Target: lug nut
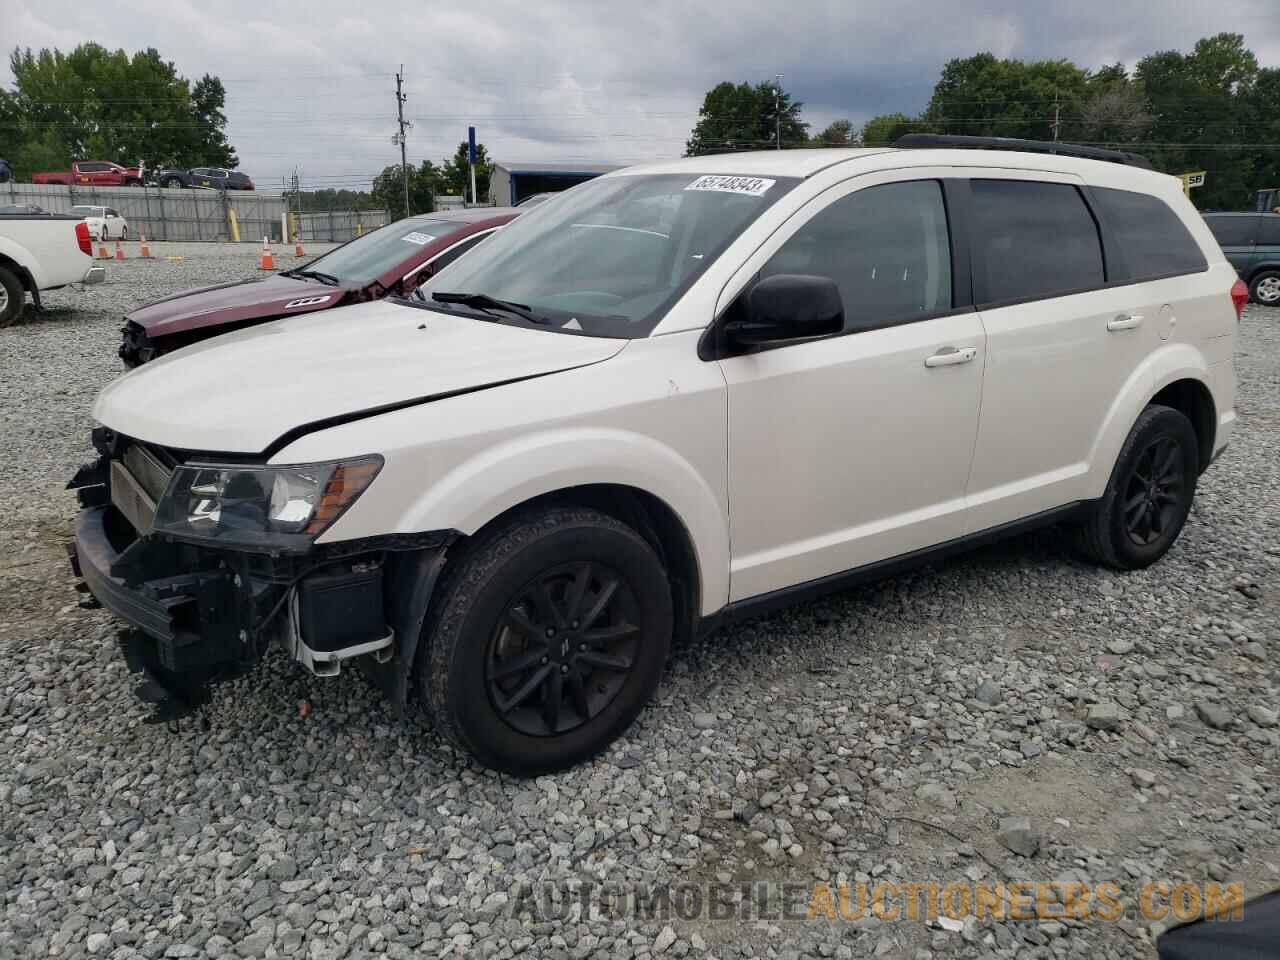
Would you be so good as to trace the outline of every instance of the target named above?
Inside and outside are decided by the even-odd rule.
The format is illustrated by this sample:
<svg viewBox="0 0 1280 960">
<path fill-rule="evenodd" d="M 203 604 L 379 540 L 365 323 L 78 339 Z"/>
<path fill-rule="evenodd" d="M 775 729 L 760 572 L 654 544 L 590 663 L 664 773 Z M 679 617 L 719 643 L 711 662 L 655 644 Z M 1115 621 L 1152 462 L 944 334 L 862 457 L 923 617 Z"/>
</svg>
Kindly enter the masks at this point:
<svg viewBox="0 0 1280 960">
<path fill-rule="evenodd" d="M 549 638 L 553 637 L 555 634 L 555 629 L 551 627 L 547 627 L 545 631 L 545 635 Z"/>
<path fill-rule="evenodd" d="M 541 664 L 545 665 L 549 662 L 549 658 L 547 656 L 543 656 L 541 659 Z"/>
<path fill-rule="evenodd" d="M 562 674 L 567 674 L 569 669 L 567 665 L 561 664 L 560 670 Z"/>
</svg>

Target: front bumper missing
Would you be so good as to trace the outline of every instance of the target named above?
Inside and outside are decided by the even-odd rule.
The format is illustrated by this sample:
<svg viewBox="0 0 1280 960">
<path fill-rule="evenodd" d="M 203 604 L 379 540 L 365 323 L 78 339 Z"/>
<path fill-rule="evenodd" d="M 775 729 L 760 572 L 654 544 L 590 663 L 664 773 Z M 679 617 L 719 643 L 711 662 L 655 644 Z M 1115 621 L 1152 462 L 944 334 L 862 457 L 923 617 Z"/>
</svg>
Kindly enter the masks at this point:
<svg viewBox="0 0 1280 960">
<path fill-rule="evenodd" d="M 396 706 L 402 706 L 431 587 L 455 530 L 389 536 L 317 546 L 302 556 L 276 556 L 174 542 L 160 535 L 138 535 L 151 525 L 117 503 L 138 485 L 127 464 L 138 462 L 115 437 L 98 436 L 101 459 L 80 469 L 71 482 L 84 508 L 75 519 L 73 544 L 69 548 L 72 569 L 96 600 L 131 627 L 121 633 L 121 650 L 131 671 L 143 677 L 135 692 L 146 702 L 158 704 L 154 720 L 171 720 L 207 702 L 209 685 L 248 672 L 274 642 L 316 676 L 338 675 L 343 661 L 359 657 Z M 135 482 L 121 484 L 124 474 Z"/>
</svg>

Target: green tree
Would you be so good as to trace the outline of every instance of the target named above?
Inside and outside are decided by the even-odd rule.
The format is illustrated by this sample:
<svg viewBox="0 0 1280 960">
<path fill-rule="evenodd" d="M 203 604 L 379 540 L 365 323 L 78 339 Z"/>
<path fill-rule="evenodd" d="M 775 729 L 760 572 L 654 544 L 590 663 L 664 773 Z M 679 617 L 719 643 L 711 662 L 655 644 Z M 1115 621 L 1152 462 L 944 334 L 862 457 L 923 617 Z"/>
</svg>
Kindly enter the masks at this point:
<svg viewBox="0 0 1280 960">
<path fill-rule="evenodd" d="M 448 193 L 466 197 L 469 203 L 471 197 L 468 141 L 462 141 L 458 146 L 453 156 L 444 160 L 440 169 Z M 491 172 L 491 164 L 484 144 L 477 142 L 476 185 L 481 204 L 488 201 Z"/>
<path fill-rule="evenodd" d="M 1256 144 L 1280 144 L 1280 68 L 1266 68 L 1258 71 L 1251 87 L 1243 98 L 1245 108 L 1244 117 L 1247 124 L 1248 139 Z M 1269 188 L 1280 188 L 1280 148 L 1260 146 L 1251 149 L 1253 157 L 1253 177 L 1249 189 L 1253 191 Z M 1244 206 L 1252 207 L 1252 199 L 1247 199 Z"/>
<path fill-rule="evenodd" d="M 778 92 L 773 81 L 765 81 L 757 84 L 722 82 L 707 93 L 699 113 L 699 118 L 686 145 L 686 156 L 744 150 L 765 149 L 776 144 L 779 129 L 783 146 L 806 145 L 808 124 L 800 120 L 802 104 L 784 91 Z"/>
<path fill-rule="evenodd" d="M 814 138 L 811 145 L 821 147 L 844 147 L 857 146 L 859 142 L 859 137 L 853 126 L 852 122 L 847 119 L 839 119 L 830 124 Z"/>
<path fill-rule="evenodd" d="M 225 102 L 225 92 L 222 82 L 218 77 L 206 74 L 193 86 L 191 94 L 191 109 L 195 124 L 196 147 L 201 157 L 200 162 L 195 165 L 234 168 L 238 166 L 239 161 L 235 151 L 225 138 L 226 117 L 224 112 Z"/>
<path fill-rule="evenodd" d="M 935 133 L 1009 137 L 1045 140 L 1053 140 L 1055 116 L 1060 124 L 1060 139 L 1066 139 L 1070 126 L 1078 122 L 1083 104 L 1088 96 L 1086 71 L 1065 60 L 1024 62 L 1019 60 L 998 59 L 988 52 L 967 58 L 951 60 L 946 64 L 922 118 Z"/>
<path fill-rule="evenodd" d="M 913 121 L 903 113 L 893 113 L 874 117 L 865 124 L 861 134 L 861 141 L 864 146 L 887 146 L 903 134 L 911 132 L 922 132 L 925 126 L 918 121 Z"/>
<path fill-rule="evenodd" d="M 1264 129 L 1249 125 L 1257 114 L 1249 108 L 1257 102 L 1255 87 L 1259 74 L 1256 58 L 1245 46 L 1242 35 L 1225 33 L 1199 40 L 1190 55 L 1175 51 L 1157 52 L 1139 61 L 1134 77 L 1141 86 L 1153 121 L 1146 136 L 1151 145 L 1142 149 L 1160 169 L 1174 174 L 1203 170 L 1208 174 L 1205 185 L 1191 194 L 1198 205 L 1210 208 L 1246 208 L 1250 203 L 1266 155 L 1252 144 L 1268 142 L 1254 137 Z"/>
<path fill-rule="evenodd" d="M 437 193 L 445 192 L 445 184 L 439 168 L 428 159 L 416 167 L 410 167 L 408 171 L 411 214 L 427 213 L 434 210 L 434 201 Z M 370 192 L 376 206 L 389 210 L 393 221 L 406 216 L 404 201 L 404 181 L 401 165 L 395 164 L 384 168 L 382 172 L 374 178 Z"/>
<path fill-rule="evenodd" d="M 15 79 L 13 92 L 7 94 L 17 115 L 6 129 L 17 129 L 15 155 L 21 158 L 21 173 L 28 174 L 36 169 L 64 169 L 75 159 L 102 159 L 130 165 L 141 162 L 152 168 L 162 166 L 235 165 L 235 154 L 225 139 L 224 91 L 216 77 L 206 76 L 197 85 L 198 97 L 194 97 L 190 84 L 153 48 L 129 54 L 122 50 L 110 51 L 96 43 L 86 43 L 71 51 L 14 49 L 9 61 Z"/>
</svg>

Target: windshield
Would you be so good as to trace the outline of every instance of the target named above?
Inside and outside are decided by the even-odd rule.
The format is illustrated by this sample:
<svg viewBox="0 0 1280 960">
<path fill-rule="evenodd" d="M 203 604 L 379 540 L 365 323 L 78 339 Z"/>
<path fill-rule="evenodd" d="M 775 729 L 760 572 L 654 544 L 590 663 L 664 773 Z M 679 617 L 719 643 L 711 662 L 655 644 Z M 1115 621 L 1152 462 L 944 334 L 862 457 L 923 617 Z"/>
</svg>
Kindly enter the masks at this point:
<svg viewBox="0 0 1280 960">
<path fill-rule="evenodd" d="M 355 239 L 307 264 L 303 269 L 320 271 L 333 277 L 343 284 L 366 285 L 421 252 L 422 248 L 436 239 L 455 233 L 467 226 L 465 222 L 440 220 L 425 218 L 411 218 L 396 222 Z"/>
<path fill-rule="evenodd" d="M 434 292 L 476 294 L 525 305 L 546 322 L 541 328 L 613 337 L 638 338 L 647 336 L 669 306 L 760 213 L 795 184 L 795 179 L 684 175 L 619 175 L 590 181 L 560 195 L 554 203 L 539 204 L 422 288 L 423 299 L 431 303 Z M 493 315 L 500 322 L 522 325 L 528 322 L 512 312 Z"/>
</svg>

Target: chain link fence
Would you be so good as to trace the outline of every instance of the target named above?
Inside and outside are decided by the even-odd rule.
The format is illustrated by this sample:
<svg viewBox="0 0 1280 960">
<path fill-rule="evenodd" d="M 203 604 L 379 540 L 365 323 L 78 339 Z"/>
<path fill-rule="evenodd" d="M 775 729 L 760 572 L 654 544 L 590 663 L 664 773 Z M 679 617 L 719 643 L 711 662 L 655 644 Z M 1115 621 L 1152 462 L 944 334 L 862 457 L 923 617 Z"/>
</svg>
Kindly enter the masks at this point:
<svg viewBox="0 0 1280 960">
<path fill-rule="evenodd" d="M 50 213 L 65 213 L 77 205 L 110 207 L 127 220 L 131 237 L 142 235 L 156 241 L 230 241 L 237 238 L 244 242 L 260 242 L 265 236 L 275 242 L 291 242 L 293 238 L 285 236 L 284 216 L 289 212 L 285 196 L 249 191 L 223 191 L 178 188 L 66 186 L 8 182 L 0 185 L 0 204 L 37 205 Z M 340 209 L 294 213 L 300 240 L 343 242 L 390 222 L 387 211 Z"/>
</svg>

